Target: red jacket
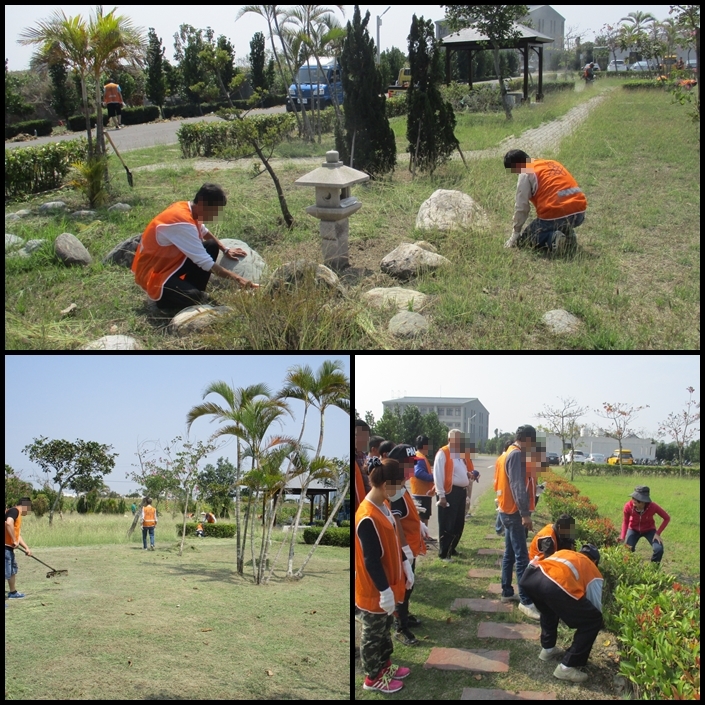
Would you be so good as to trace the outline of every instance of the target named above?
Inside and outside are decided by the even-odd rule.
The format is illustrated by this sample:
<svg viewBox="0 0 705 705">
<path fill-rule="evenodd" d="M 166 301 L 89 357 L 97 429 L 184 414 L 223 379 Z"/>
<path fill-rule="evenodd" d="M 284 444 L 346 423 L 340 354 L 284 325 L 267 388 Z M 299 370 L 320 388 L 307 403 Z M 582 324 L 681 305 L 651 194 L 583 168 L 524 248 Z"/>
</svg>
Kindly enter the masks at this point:
<svg viewBox="0 0 705 705">
<path fill-rule="evenodd" d="M 654 515 L 656 514 L 663 519 L 662 523 L 656 533 L 660 536 L 670 520 L 669 514 L 654 502 L 648 503 L 643 512 L 639 513 L 635 511 L 633 503 L 631 499 L 624 505 L 623 514 L 623 521 L 620 538 L 620 542 L 624 540 L 627 533 L 627 529 L 631 529 L 643 533 L 655 529 Z"/>
</svg>

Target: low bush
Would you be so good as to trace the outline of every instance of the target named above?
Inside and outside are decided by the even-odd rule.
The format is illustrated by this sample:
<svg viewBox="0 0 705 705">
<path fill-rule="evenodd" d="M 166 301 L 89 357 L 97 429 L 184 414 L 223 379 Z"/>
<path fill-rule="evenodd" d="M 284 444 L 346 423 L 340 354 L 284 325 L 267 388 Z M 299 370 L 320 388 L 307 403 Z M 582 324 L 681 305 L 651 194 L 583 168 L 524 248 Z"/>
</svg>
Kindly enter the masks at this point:
<svg viewBox="0 0 705 705">
<path fill-rule="evenodd" d="M 11 124 L 5 127 L 5 138 L 9 139 L 21 133 L 39 136 L 46 136 L 51 134 L 52 130 L 51 120 L 45 119 L 39 119 Z"/>
<path fill-rule="evenodd" d="M 350 532 L 349 528 L 345 528 L 329 527 L 319 544 L 323 545 L 327 545 L 345 547 L 350 547 Z M 323 527 L 307 527 L 303 533 L 304 540 L 306 544 L 314 544 L 320 533 Z"/>
<path fill-rule="evenodd" d="M 231 538 L 235 537 L 236 529 L 236 524 L 217 523 L 215 524 L 203 523 L 204 536 L 214 538 Z M 186 523 L 186 537 L 195 537 L 198 523 Z M 175 524 L 177 537 L 181 538 L 183 525 L 182 523 Z"/>
</svg>

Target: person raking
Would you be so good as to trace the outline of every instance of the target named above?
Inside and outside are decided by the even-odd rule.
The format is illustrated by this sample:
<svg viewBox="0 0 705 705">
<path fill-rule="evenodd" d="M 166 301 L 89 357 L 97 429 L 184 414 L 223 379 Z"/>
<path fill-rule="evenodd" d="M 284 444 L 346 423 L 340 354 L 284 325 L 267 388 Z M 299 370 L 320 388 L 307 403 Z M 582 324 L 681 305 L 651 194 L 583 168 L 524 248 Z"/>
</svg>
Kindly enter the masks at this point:
<svg viewBox="0 0 705 705">
<path fill-rule="evenodd" d="M 19 593 L 16 589 L 16 576 L 18 569 L 14 554 L 14 549 L 21 545 L 27 556 L 32 556 L 31 551 L 20 535 L 22 520 L 31 509 L 31 501 L 29 497 L 23 497 L 18 501 L 17 505 L 6 510 L 5 515 L 5 568 L 6 580 L 9 585 L 8 599 L 20 599 L 25 597 L 24 593 Z"/>
</svg>

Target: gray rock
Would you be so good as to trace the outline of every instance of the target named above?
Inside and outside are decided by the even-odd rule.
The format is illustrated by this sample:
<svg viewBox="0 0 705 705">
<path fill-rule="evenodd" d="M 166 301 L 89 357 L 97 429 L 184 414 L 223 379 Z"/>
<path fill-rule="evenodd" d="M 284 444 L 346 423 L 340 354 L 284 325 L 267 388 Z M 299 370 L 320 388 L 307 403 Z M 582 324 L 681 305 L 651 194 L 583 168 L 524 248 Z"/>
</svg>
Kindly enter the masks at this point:
<svg viewBox="0 0 705 705">
<path fill-rule="evenodd" d="M 437 229 L 445 231 L 456 229 L 464 229 L 474 225 L 487 226 L 489 222 L 483 209 L 468 195 L 458 191 L 438 189 L 422 204 L 417 215 L 416 228 L 421 229 Z"/>
<path fill-rule="evenodd" d="M 43 239 L 33 239 L 28 241 L 27 241 L 22 249 L 29 254 L 41 248 L 47 241 Z"/>
<path fill-rule="evenodd" d="M 311 274 L 315 277 L 316 284 L 327 288 L 331 291 L 344 296 L 344 289 L 335 273 L 324 265 L 302 260 L 296 261 L 283 264 L 273 272 L 267 285 L 267 291 L 279 290 L 283 288 L 295 287 Z"/>
<path fill-rule="evenodd" d="M 200 331 L 208 327 L 218 316 L 231 310 L 228 306 L 213 306 L 204 304 L 185 308 L 174 316 L 169 325 L 170 332 L 181 335 L 185 335 L 191 333 Z"/>
<path fill-rule="evenodd" d="M 39 206 L 38 211 L 42 213 L 56 212 L 66 210 L 67 206 L 64 202 L 60 201 L 52 202 L 45 203 Z"/>
<path fill-rule="evenodd" d="M 81 242 L 73 235 L 69 233 L 62 233 L 57 237 L 54 247 L 57 257 L 66 264 L 71 265 L 75 264 L 85 266 L 90 264 L 92 260 L 91 256 Z"/>
<path fill-rule="evenodd" d="M 423 249 L 433 253 L 438 253 L 437 248 L 432 244 L 424 240 L 415 242 L 415 244 Z"/>
<path fill-rule="evenodd" d="M 70 214 L 70 217 L 78 219 L 83 218 L 90 218 L 97 217 L 97 211 L 91 210 L 80 210 L 74 212 Z"/>
<path fill-rule="evenodd" d="M 429 325 L 427 319 L 423 316 L 417 313 L 408 311 L 402 311 L 395 315 L 390 321 L 388 327 L 389 333 L 398 337 L 411 337 L 427 332 Z"/>
<path fill-rule="evenodd" d="M 32 211 L 28 209 L 22 209 L 18 211 L 14 214 L 22 218 L 25 217 L 32 215 Z"/>
<path fill-rule="evenodd" d="M 258 284 L 266 270 L 266 264 L 262 257 L 246 243 L 237 239 L 222 239 L 221 241 L 226 247 L 230 248 L 234 247 L 243 249 L 247 253 L 247 257 L 237 261 L 237 262 L 224 256 L 222 252 L 219 253 L 216 263 L 226 269 L 248 280 Z"/>
<path fill-rule="evenodd" d="M 24 243 L 24 240 L 12 234 L 6 233 L 5 236 L 5 251 L 6 251 L 18 248 Z"/>
<path fill-rule="evenodd" d="M 543 323 L 554 333 L 559 334 L 571 334 L 578 331 L 582 324 L 578 318 L 566 311 L 561 309 L 548 311 L 542 318 Z"/>
<path fill-rule="evenodd" d="M 94 341 L 82 347 L 81 350 L 139 350 L 142 348 L 135 339 L 124 335 L 108 335 Z"/>
<path fill-rule="evenodd" d="M 126 267 L 131 268 L 136 250 L 142 237 L 142 233 L 138 233 L 115 246 L 102 260 L 104 264 L 114 264 Z"/>
<path fill-rule="evenodd" d="M 5 215 L 5 222 L 8 223 L 15 222 L 21 220 L 21 216 L 20 216 L 16 213 L 10 213 Z"/>
<path fill-rule="evenodd" d="M 399 287 L 391 287 L 389 288 L 374 288 L 364 293 L 362 298 L 368 304 L 377 308 L 381 308 L 390 304 L 394 305 L 401 311 L 408 310 L 409 302 L 412 302 L 413 311 L 418 311 L 422 309 L 427 301 L 427 296 L 419 292 L 410 289 L 406 289 Z"/>
<path fill-rule="evenodd" d="M 441 266 L 451 264 L 448 259 L 440 255 L 430 252 L 410 243 L 403 243 L 382 259 L 381 270 L 386 273 L 401 280 L 405 280 L 422 272 L 434 270 Z"/>
<path fill-rule="evenodd" d="M 108 212 L 126 212 L 131 210 L 131 206 L 127 204 L 123 203 L 117 203 L 112 206 L 108 208 Z"/>
</svg>

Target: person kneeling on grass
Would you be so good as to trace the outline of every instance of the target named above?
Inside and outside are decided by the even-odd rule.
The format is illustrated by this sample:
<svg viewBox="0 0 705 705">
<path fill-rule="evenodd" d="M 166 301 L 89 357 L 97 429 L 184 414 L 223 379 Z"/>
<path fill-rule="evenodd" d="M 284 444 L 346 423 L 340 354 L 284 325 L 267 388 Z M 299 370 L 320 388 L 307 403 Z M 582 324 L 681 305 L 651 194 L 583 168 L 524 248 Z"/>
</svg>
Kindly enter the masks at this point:
<svg viewBox="0 0 705 705">
<path fill-rule="evenodd" d="M 563 655 L 562 660 L 553 673 L 556 678 L 576 683 L 585 682 L 588 677 L 586 673 L 579 671 L 578 667 L 586 665 L 593 645 L 603 624 L 601 603 L 603 578 L 597 567 L 599 560 L 599 552 L 593 544 L 584 544 L 579 553 L 572 550 L 560 550 L 543 560 L 537 557 L 532 560 L 519 581 L 520 587 L 533 601 L 540 614 L 541 636 L 541 651 L 538 657 L 545 662 Z M 559 619 L 576 632 L 572 644 L 565 653 L 556 647 L 557 633 Z"/>
<path fill-rule="evenodd" d="M 31 509 L 31 500 L 27 496 L 20 499 L 15 507 L 6 509 L 5 516 L 5 572 L 9 587 L 8 599 L 15 599 L 24 598 L 25 594 L 16 591 L 15 578 L 18 568 L 14 554 L 14 549 L 21 545 L 26 552 L 26 556 L 32 556 L 31 551 L 20 535 L 22 519 Z"/>
<path fill-rule="evenodd" d="M 362 689 L 390 693 L 398 692 L 404 686 L 400 679 L 409 675 L 410 669 L 392 664 L 390 657 L 394 649 L 390 631 L 396 606 L 404 601 L 405 589 L 410 590 L 414 582 L 414 575 L 407 557 L 402 551 L 397 526 L 387 503 L 404 487 L 404 469 L 397 460 L 372 458 L 370 462 L 369 480 L 372 488 L 361 502 L 355 514 L 355 617 L 362 625 L 360 651 L 362 666 L 366 676 Z"/>
<path fill-rule="evenodd" d="M 643 537 L 652 545 L 653 551 L 651 561 L 657 563 L 661 562 L 663 555 L 663 543 L 660 535 L 664 530 L 670 521 L 670 515 L 657 504 L 651 501 L 649 486 L 637 486 L 631 496 L 631 500 L 624 505 L 623 514 L 623 521 L 620 538 L 633 552 L 639 539 Z M 662 523 L 656 531 L 654 515 L 662 517 Z"/>
<path fill-rule="evenodd" d="M 568 170 L 557 161 L 531 158 L 522 150 L 510 150 L 504 157 L 504 168 L 520 175 L 517 184 L 512 236 L 505 242 L 505 247 L 526 246 L 550 251 L 557 254 L 574 249 L 577 243 L 574 228 L 584 223 L 587 201 L 584 193 Z M 536 209 L 537 217 L 522 232 L 522 227 L 530 212 L 530 202 Z"/>
<path fill-rule="evenodd" d="M 206 183 L 199 189 L 192 202 L 182 201 L 173 204 L 153 219 L 143 233 L 131 267 L 136 282 L 156 304 L 158 308 L 178 310 L 201 303 L 205 300 L 205 292 L 211 273 L 234 280 L 243 288 L 258 288 L 258 285 L 226 269 L 215 263 L 219 249 L 228 258 L 236 260 L 246 257 L 247 253 L 239 248 L 227 248 L 202 224 L 217 218 L 227 201 L 225 194 L 221 188 L 214 184 Z"/>
</svg>

